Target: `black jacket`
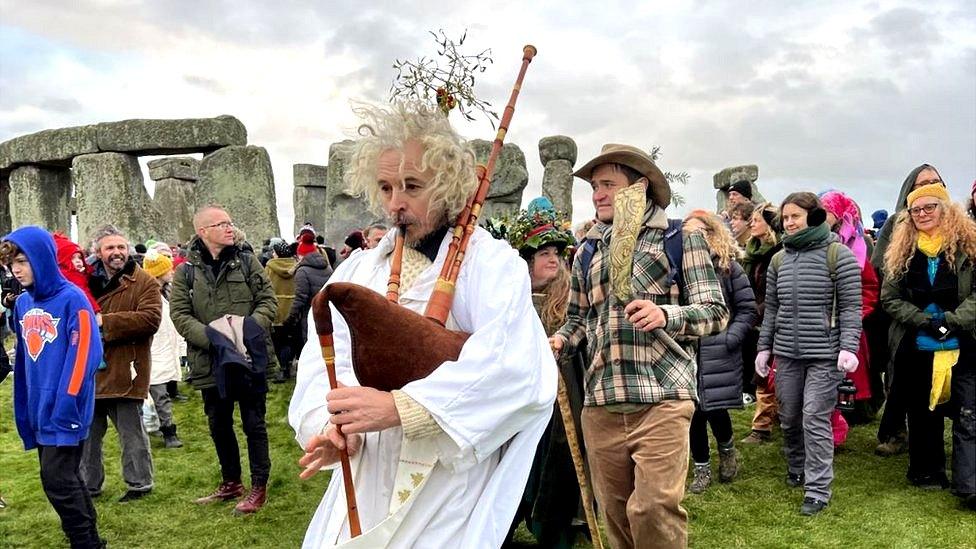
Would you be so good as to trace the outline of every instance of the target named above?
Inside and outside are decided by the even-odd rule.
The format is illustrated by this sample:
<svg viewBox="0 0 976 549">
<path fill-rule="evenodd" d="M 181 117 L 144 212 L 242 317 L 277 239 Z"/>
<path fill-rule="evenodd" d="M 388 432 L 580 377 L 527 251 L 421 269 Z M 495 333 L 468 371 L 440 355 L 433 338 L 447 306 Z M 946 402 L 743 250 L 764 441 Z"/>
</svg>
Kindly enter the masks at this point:
<svg viewBox="0 0 976 549">
<path fill-rule="evenodd" d="M 720 281 L 724 298 L 730 312 L 730 319 L 725 330 L 715 335 L 703 337 L 699 344 L 697 379 L 698 383 L 699 409 L 707 411 L 742 407 L 742 371 L 743 365 L 741 347 L 745 337 L 757 320 L 758 314 L 755 296 L 745 273 L 738 263 L 733 261 L 727 274 L 716 267 L 716 273 Z"/>
<path fill-rule="evenodd" d="M 264 329 L 253 317 L 245 317 L 243 324 L 243 340 L 249 356 L 243 356 L 228 337 L 208 325 L 205 330 L 211 344 L 211 357 L 216 384 L 221 398 L 233 398 L 248 395 L 268 393 L 266 378 L 269 353 Z"/>
<path fill-rule="evenodd" d="M 324 255 L 317 252 L 304 256 L 295 269 L 295 297 L 285 325 L 299 325 L 303 339 L 307 339 L 307 317 L 313 296 L 322 289 L 333 272 Z"/>
</svg>

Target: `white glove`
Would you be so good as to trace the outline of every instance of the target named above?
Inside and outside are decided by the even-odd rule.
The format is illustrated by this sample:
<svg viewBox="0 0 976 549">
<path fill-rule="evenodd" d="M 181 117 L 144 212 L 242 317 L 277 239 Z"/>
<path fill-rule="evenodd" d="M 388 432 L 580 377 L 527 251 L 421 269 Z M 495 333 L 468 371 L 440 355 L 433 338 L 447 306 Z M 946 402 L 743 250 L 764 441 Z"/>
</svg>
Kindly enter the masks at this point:
<svg viewBox="0 0 976 549">
<path fill-rule="evenodd" d="M 755 371 L 757 375 L 764 378 L 768 376 L 770 369 L 769 363 L 771 356 L 771 352 L 767 350 L 765 351 L 759 351 L 755 361 Z"/>
<path fill-rule="evenodd" d="M 855 354 L 845 350 L 840 350 L 837 362 L 837 370 L 850 373 L 856 370 L 859 364 L 859 360 Z"/>
</svg>

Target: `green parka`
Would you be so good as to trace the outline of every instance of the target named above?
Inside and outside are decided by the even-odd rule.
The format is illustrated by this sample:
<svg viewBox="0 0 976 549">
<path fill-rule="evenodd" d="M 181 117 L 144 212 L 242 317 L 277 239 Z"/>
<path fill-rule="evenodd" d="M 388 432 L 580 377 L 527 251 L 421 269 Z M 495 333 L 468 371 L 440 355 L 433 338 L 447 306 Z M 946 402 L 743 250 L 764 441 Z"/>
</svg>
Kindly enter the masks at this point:
<svg viewBox="0 0 976 549">
<path fill-rule="evenodd" d="M 908 331 L 923 326 L 930 317 L 910 301 L 910 289 L 905 288 L 901 279 L 894 280 L 886 275 L 883 283 L 880 299 L 884 309 L 893 319 L 889 329 L 889 350 L 892 363 L 895 359 L 903 338 Z M 955 271 L 958 278 L 958 296 L 960 304 L 956 309 L 945 313 L 945 323 L 951 329 L 970 334 L 976 339 L 976 285 L 973 263 L 963 252 L 958 251 L 955 260 Z"/>
<path fill-rule="evenodd" d="M 220 253 L 226 258 L 216 278 L 203 259 L 203 253 L 207 253 L 204 244 L 197 236 L 189 244 L 188 260 L 179 267 L 175 273 L 170 301 L 171 309 L 171 318 L 177 330 L 186 340 L 189 369 L 187 380 L 198 390 L 216 386 L 211 360 L 210 343 L 205 331 L 206 325 L 225 314 L 250 316 L 269 333 L 276 316 L 277 305 L 274 291 L 266 274 L 254 254 L 242 252 L 236 245 Z M 278 367 L 269 334 L 267 336 L 269 373 Z M 192 293 L 187 284 L 189 279 L 187 269 L 194 269 Z M 247 266 L 241 265 L 244 261 L 248 262 Z"/>
</svg>

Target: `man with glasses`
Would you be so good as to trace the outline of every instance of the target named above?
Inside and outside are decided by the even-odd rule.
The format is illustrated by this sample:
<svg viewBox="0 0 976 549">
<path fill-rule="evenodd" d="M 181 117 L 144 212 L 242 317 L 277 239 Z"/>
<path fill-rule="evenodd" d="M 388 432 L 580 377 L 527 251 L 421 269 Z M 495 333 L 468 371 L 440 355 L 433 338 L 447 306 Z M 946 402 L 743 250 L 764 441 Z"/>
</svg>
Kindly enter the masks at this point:
<svg viewBox="0 0 976 549">
<path fill-rule="evenodd" d="M 885 381 L 887 397 L 878 433 L 879 443 L 875 450 L 876 455 L 889 456 L 907 451 L 906 409 L 897 386 L 892 384 L 893 378 L 889 363 L 890 353 L 887 344 L 887 335 L 890 318 L 878 307 L 868 320 L 868 336 L 871 341 L 870 350 L 872 364 L 883 364 L 888 366 Z M 912 170 L 904 180 L 896 204 L 896 211 L 890 215 L 878 235 L 874 250 L 871 257 L 871 262 L 881 280 L 884 272 L 884 256 L 897 223 L 899 223 L 899 213 L 908 207 L 907 198 L 912 191 L 928 185 L 939 185 L 946 186 L 936 168 L 929 164 L 921 164 Z"/>
<path fill-rule="evenodd" d="M 235 243 L 235 228 L 228 213 L 220 206 L 207 206 L 198 211 L 193 218 L 196 235 L 190 242 L 186 261 L 175 274 L 171 296 L 171 317 L 178 332 L 186 339 L 189 368 L 188 382 L 201 391 L 210 431 L 221 468 L 222 481 L 216 490 L 195 501 L 201 504 L 235 500 L 244 495 L 239 448 L 233 425 L 235 403 L 239 406 L 242 426 L 246 437 L 252 485 L 248 495 L 235 506 L 235 514 L 255 513 L 264 505 L 271 464 L 265 420 L 266 391 L 266 371 L 257 373 L 235 365 L 226 368 L 216 360 L 219 355 L 213 351 L 208 330 L 212 330 L 214 321 L 231 315 L 243 318 L 243 333 L 246 338 L 249 323 L 256 323 L 264 333 L 269 371 L 276 365 L 269 334 L 277 309 L 274 291 L 258 259 Z M 252 359 L 257 360 L 249 347 Z"/>
</svg>

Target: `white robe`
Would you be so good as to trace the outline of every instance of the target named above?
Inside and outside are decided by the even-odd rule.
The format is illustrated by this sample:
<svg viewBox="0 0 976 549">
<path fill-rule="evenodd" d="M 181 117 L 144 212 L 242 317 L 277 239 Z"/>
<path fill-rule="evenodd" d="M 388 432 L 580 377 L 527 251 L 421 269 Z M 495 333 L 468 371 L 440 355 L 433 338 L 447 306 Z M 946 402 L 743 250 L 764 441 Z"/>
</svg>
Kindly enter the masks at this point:
<svg viewBox="0 0 976 549">
<path fill-rule="evenodd" d="M 459 277 L 450 320 L 454 328 L 471 334 L 457 361 L 446 363 L 426 378 L 407 384 L 402 390 L 429 411 L 444 432 L 424 442 L 435 449 L 437 461 L 424 484 L 415 493 L 412 504 L 390 534 L 376 538 L 388 547 L 499 547 L 506 536 L 526 482 L 539 439 L 550 420 L 557 388 L 557 371 L 543 328 L 533 307 L 526 264 L 508 244 L 494 239 L 480 227 L 473 235 Z M 402 442 L 402 429 L 398 427 L 366 434 L 361 452 L 352 458 L 357 500 L 364 536 L 388 517 Z M 289 409 L 289 420 L 302 447 L 327 424 L 328 379 L 316 338 L 310 337 L 299 359 L 296 388 Z M 327 491 L 308 528 L 304 548 L 332 547 L 349 539 L 342 475 L 335 469 Z M 339 266 L 329 282 L 352 281 L 385 294 L 395 233 L 392 229 L 376 248 L 353 255 Z M 441 268 L 450 238 L 450 232 L 442 243 L 436 260 L 400 298 L 400 304 L 422 314 Z M 337 378 L 348 386 L 358 385 L 351 366 L 348 327 L 333 307 Z M 309 334 L 315 334 L 310 315 Z M 389 528 L 390 520 L 377 530 Z"/>
</svg>

